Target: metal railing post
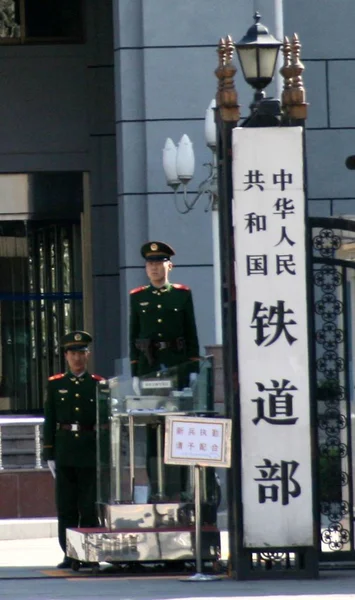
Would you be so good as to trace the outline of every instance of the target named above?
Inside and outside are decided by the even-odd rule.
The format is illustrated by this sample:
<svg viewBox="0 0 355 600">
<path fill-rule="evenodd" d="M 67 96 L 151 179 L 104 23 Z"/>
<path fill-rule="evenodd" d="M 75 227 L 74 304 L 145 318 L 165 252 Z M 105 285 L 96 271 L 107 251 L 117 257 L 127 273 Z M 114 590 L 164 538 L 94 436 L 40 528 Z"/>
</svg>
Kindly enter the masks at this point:
<svg viewBox="0 0 355 600">
<path fill-rule="evenodd" d="M 0 470 L 4 470 L 3 461 L 3 456 L 2 439 L 2 428 L 0 425 Z"/>
<path fill-rule="evenodd" d="M 35 468 L 39 469 L 43 469 L 41 462 L 41 450 L 40 429 L 40 425 L 36 423 L 35 428 Z"/>
</svg>

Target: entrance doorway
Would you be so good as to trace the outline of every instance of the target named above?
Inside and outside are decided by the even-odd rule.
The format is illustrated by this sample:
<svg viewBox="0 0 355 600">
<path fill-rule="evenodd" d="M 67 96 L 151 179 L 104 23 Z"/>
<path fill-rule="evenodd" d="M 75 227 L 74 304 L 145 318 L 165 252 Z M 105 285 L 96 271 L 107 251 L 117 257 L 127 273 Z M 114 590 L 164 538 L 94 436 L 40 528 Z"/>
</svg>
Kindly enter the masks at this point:
<svg viewBox="0 0 355 600">
<path fill-rule="evenodd" d="M 64 361 L 60 348 L 60 337 L 70 329 L 83 328 L 81 224 L 84 210 L 83 191 L 83 172 L 39 172 L 26 174 L 0 174 L 0 413 L 23 414 L 42 413 L 47 379 L 50 375 L 64 370 Z"/>
<path fill-rule="evenodd" d="M 47 379 L 51 374 L 62 371 L 64 367 L 62 354 L 60 350 L 60 337 L 68 330 L 82 327 L 82 292 L 80 224 L 75 222 L 7 221 L 0 224 L 0 411 L 15 413 L 34 413 L 42 411 L 44 399 L 43 395 Z"/>
</svg>

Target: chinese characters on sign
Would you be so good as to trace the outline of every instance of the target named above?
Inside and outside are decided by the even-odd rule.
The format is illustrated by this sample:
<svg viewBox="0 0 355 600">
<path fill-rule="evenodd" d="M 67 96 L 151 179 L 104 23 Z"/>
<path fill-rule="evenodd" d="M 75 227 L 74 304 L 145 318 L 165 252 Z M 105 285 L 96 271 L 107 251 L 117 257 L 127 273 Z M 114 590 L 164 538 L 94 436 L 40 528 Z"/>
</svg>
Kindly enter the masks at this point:
<svg viewBox="0 0 355 600">
<path fill-rule="evenodd" d="M 312 546 L 312 493 L 310 440 L 306 284 L 305 225 L 305 207 L 302 136 L 302 128 L 236 128 L 233 133 L 233 209 L 237 298 L 237 328 L 241 409 L 241 423 L 244 523 L 244 543 L 248 546 Z"/>
<path fill-rule="evenodd" d="M 220 419 L 189 417 L 167 416 L 166 421 L 165 450 L 165 462 L 169 464 L 186 464 L 213 465 L 225 467 L 230 466 L 230 419 Z"/>
</svg>

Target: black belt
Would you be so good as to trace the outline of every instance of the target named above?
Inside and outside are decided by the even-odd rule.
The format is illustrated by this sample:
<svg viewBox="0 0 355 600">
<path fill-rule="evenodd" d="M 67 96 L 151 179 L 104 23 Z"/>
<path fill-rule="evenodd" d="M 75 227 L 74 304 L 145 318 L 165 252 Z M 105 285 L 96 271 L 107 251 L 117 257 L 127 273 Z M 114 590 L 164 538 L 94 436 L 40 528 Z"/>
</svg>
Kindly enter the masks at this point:
<svg viewBox="0 0 355 600">
<path fill-rule="evenodd" d="M 163 341 L 159 341 L 148 339 L 138 339 L 134 342 L 138 350 L 145 351 L 148 349 L 156 349 L 161 350 L 165 349 L 184 350 L 185 348 L 185 341 L 184 337 L 179 337 L 172 340 Z"/>
<path fill-rule="evenodd" d="M 137 349 L 144 353 L 149 365 L 153 365 L 155 360 L 157 359 L 156 352 L 160 350 L 171 349 L 175 350 L 179 352 L 185 350 L 185 341 L 184 337 L 179 337 L 172 340 L 163 341 L 153 340 L 149 338 L 147 339 L 139 339 L 135 340 L 135 345 Z"/>
<path fill-rule="evenodd" d="M 159 350 L 162 350 L 174 347 L 172 342 L 153 342 L 153 347 Z"/>
<path fill-rule="evenodd" d="M 57 430 L 66 430 L 74 432 L 83 431 L 96 431 L 96 425 L 86 425 L 77 423 L 71 424 L 57 423 Z"/>
</svg>

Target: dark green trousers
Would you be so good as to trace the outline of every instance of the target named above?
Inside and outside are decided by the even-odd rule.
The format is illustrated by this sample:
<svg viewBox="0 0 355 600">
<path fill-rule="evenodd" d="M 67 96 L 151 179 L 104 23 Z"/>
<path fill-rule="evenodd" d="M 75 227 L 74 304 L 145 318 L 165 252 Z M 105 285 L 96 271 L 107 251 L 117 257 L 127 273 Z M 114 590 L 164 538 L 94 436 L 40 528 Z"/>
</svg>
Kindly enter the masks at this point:
<svg viewBox="0 0 355 600">
<path fill-rule="evenodd" d="M 98 524 L 96 505 L 96 467 L 78 467 L 56 466 L 56 500 L 58 523 L 58 534 L 60 546 L 65 554 L 66 552 L 66 529 L 80 527 L 96 527 Z"/>
</svg>

